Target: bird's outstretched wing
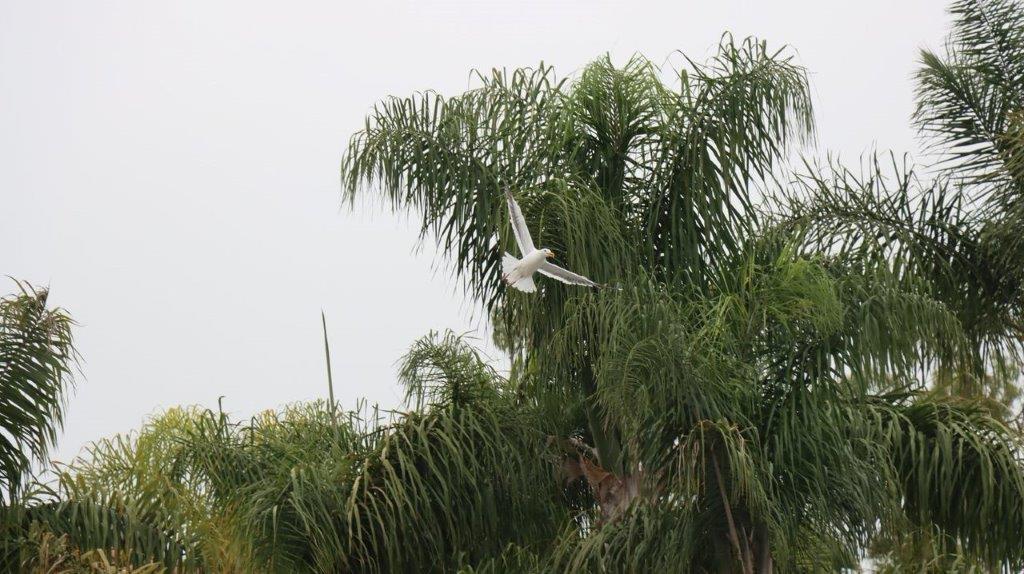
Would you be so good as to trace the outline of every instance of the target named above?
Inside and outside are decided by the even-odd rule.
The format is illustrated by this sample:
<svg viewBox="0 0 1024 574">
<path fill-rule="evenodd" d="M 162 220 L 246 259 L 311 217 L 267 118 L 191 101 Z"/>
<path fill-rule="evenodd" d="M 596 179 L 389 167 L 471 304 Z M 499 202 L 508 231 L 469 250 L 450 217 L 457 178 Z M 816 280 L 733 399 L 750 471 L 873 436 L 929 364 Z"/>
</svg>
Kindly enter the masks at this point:
<svg viewBox="0 0 1024 574">
<path fill-rule="evenodd" d="M 535 248 L 523 215 L 521 210 L 510 191 L 506 189 L 505 194 L 506 195 L 512 229 L 521 253 L 523 257 L 533 252 Z"/>
<path fill-rule="evenodd" d="M 544 261 L 538 269 L 541 274 L 568 284 L 581 285 L 591 287 L 600 287 L 599 284 L 583 276 L 574 273 L 553 264 Z"/>
</svg>

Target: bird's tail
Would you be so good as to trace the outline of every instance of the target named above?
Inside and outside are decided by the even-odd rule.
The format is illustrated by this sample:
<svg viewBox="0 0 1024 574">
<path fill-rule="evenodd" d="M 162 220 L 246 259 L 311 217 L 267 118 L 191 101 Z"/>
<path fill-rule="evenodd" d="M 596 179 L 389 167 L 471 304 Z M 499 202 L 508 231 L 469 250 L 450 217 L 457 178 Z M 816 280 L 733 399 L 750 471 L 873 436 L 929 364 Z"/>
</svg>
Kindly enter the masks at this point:
<svg viewBox="0 0 1024 574">
<path fill-rule="evenodd" d="M 520 260 L 510 254 L 505 253 L 502 262 L 502 277 L 505 282 L 521 291 L 531 293 L 536 291 L 536 286 L 531 276 L 521 277 L 519 271 Z"/>
<path fill-rule="evenodd" d="M 521 291 L 528 293 L 532 293 L 536 291 L 536 286 L 531 275 L 527 277 L 523 278 L 516 282 L 512 286 Z"/>
</svg>

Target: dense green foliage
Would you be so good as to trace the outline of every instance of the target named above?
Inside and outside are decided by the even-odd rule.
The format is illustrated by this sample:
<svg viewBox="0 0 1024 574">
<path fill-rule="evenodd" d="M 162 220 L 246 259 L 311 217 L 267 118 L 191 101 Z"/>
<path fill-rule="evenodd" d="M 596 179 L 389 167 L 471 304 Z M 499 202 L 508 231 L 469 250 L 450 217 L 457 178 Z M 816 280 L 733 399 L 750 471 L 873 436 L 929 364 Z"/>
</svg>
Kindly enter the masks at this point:
<svg viewBox="0 0 1024 574">
<path fill-rule="evenodd" d="M 666 72 L 637 56 L 619 68 L 603 57 L 574 78 L 559 79 L 549 67 L 481 74 L 478 88 L 451 98 L 427 92 L 378 104 L 342 159 L 342 179 L 348 197 L 381 192 L 392 207 L 421 215 L 423 238 L 437 241 L 469 295 L 486 305 L 513 368 L 504 378 L 460 336 L 433 334 L 415 343 L 398 370 L 409 395 L 401 412 L 340 411 L 332 401 L 298 405 L 236 423 L 220 411 L 174 408 L 137 433 L 102 441 L 62 471 L 59 487 L 24 504 L 8 539 L 30 540 L 40 529 L 79 549 L 118 550 L 141 567 L 151 560 L 184 571 L 227 572 L 712 572 L 829 571 L 855 567 L 869 554 L 891 571 L 1018 570 L 1024 567 L 1024 447 L 1016 413 L 1024 323 L 1024 159 L 1024 12 L 1015 1 L 960 0 L 953 7 L 956 23 L 945 54 L 922 54 L 916 121 L 936 158 L 924 183 L 909 165 L 872 159 L 862 171 L 808 163 L 790 178 L 789 152 L 814 136 L 806 73 L 783 51 L 725 37 L 712 60 Z M 498 277 L 501 254 L 513 245 L 504 202 L 505 189 L 517 196 L 537 243 L 565 256 L 565 265 L 611 288 L 587 289 L 541 280 L 536 295 L 508 291 Z M 18 558 L 25 564 L 41 561 L 37 543 Z"/>
<path fill-rule="evenodd" d="M 431 569 L 444 571 L 500 553 L 507 544 L 540 545 L 555 538 L 572 516 L 561 503 L 551 463 L 538 464 L 545 455 L 545 422 L 535 409 L 522 409 L 497 375 L 455 336 L 424 338 L 402 365 L 411 403 L 421 407 L 406 413 L 331 412 L 325 402 L 298 405 L 277 413 L 268 411 L 241 425 L 222 413 L 199 409 L 174 409 L 154 419 L 137 434 L 100 441 L 62 473 L 61 500 L 35 508 L 39 521 L 84 548 L 119 548 L 127 544 L 141 561 L 157 560 L 169 566 L 217 572 L 400 571 Z M 116 522 L 101 509 L 116 509 Z M 77 508 L 88 500 L 92 508 Z"/>
</svg>

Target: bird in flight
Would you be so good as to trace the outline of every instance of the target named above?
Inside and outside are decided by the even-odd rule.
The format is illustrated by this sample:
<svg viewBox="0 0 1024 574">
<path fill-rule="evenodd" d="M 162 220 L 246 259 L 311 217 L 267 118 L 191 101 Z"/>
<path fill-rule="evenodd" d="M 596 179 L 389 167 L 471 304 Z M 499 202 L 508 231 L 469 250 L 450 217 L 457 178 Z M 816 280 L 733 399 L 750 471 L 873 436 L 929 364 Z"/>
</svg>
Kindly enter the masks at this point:
<svg viewBox="0 0 1024 574">
<path fill-rule="evenodd" d="M 564 283 L 599 288 L 598 284 L 585 277 L 566 270 L 547 261 L 555 256 L 554 252 L 547 248 L 537 249 L 534 245 L 521 210 L 510 191 L 505 191 L 513 233 L 522 256 L 521 260 L 506 252 L 502 260 L 503 280 L 520 291 L 531 293 L 536 291 L 536 286 L 533 280 L 533 274 L 537 272 Z"/>
</svg>

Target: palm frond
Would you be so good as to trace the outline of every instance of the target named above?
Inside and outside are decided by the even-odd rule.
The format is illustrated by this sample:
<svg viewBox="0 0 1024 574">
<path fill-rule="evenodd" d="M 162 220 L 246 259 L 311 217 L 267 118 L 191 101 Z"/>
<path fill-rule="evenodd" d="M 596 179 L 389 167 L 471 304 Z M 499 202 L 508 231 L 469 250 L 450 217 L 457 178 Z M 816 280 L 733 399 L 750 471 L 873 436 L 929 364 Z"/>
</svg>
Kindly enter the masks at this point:
<svg viewBox="0 0 1024 574">
<path fill-rule="evenodd" d="M 17 283 L 21 294 L 0 298 L 0 485 L 8 501 L 16 497 L 25 474 L 34 461 L 44 462 L 47 453 L 63 423 L 64 399 L 72 384 L 77 355 L 72 343 L 72 319 L 61 309 L 47 309 L 48 292 L 25 283 Z"/>
<path fill-rule="evenodd" d="M 941 166 L 959 179 L 978 185 L 979 192 L 974 195 L 996 214 L 1019 203 L 1024 195 L 1024 149 L 1021 145 L 1021 114 L 1024 109 L 1024 95 L 1020 87 L 1024 82 L 1024 7 L 1016 0 L 958 0 L 950 9 L 956 21 L 943 55 L 927 51 L 922 52 L 918 83 L 918 105 L 914 120 L 942 158 Z"/>
</svg>

